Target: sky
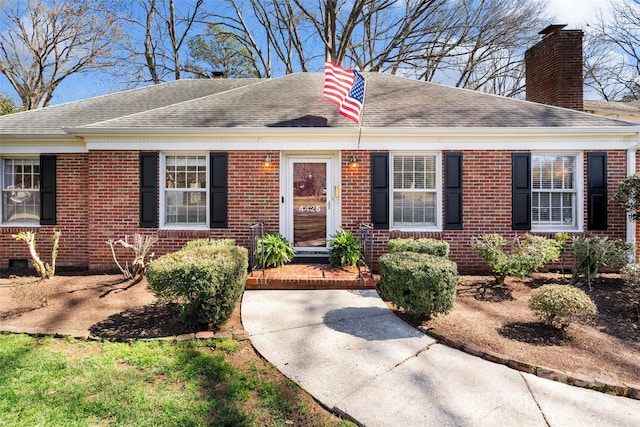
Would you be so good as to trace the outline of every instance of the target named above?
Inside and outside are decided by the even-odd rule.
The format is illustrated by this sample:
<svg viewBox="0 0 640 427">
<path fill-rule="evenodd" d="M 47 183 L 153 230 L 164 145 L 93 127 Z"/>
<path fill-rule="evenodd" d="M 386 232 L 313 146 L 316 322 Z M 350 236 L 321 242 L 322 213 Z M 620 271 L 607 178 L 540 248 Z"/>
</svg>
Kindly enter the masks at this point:
<svg viewBox="0 0 640 427">
<path fill-rule="evenodd" d="M 591 20 L 600 10 L 606 11 L 609 7 L 610 0 L 548 0 L 549 4 L 549 14 L 558 17 L 554 23 L 564 23 L 568 24 L 567 29 L 582 29 L 587 21 Z"/>
<path fill-rule="evenodd" d="M 567 29 L 580 29 L 601 10 L 607 10 L 610 0 L 548 0 L 549 14 L 555 18 L 550 24 L 568 24 Z M 56 90 L 51 105 L 74 101 L 108 93 L 110 85 L 108 77 L 102 76 L 88 75 L 90 76 L 72 76 L 65 80 Z M 4 76 L 0 76 L 0 92 L 12 98 L 16 104 L 20 104 L 19 99 Z"/>
</svg>

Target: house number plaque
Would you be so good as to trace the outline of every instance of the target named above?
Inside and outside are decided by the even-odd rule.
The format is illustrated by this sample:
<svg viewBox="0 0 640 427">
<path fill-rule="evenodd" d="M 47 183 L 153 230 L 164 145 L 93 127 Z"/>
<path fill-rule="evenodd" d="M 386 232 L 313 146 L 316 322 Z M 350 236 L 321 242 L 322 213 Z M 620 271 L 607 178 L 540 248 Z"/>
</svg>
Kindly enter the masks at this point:
<svg viewBox="0 0 640 427">
<path fill-rule="evenodd" d="M 301 206 L 297 209 L 301 212 L 321 212 L 322 208 L 322 206 L 316 205 L 317 206 L 311 205 L 304 205 L 306 206 Z"/>
</svg>

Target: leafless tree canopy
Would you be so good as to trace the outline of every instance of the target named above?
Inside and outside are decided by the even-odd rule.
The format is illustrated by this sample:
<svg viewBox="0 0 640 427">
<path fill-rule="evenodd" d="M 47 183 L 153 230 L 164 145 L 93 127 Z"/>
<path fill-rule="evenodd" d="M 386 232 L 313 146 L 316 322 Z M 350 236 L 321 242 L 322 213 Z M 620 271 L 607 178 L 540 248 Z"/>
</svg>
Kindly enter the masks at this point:
<svg viewBox="0 0 640 427">
<path fill-rule="evenodd" d="M 55 90 L 63 80 L 74 74 L 104 68 L 113 65 L 112 41 L 118 38 L 118 29 L 114 22 L 106 15 L 93 12 L 90 7 L 92 0 L 56 1 L 47 2 L 40 0 L 1 0 L 0 8 L 0 69 L 17 93 L 23 104 L 24 109 L 33 109 L 48 105 Z"/>
<path fill-rule="evenodd" d="M 319 70 L 324 59 L 365 70 L 389 72 L 431 81 L 441 81 L 459 86 L 512 96 L 522 92 L 522 60 L 524 50 L 536 40 L 538 31 L 545 26 L 542 1 L 523 2 L 518 0 L 250 0 L 226 0 L 230 7 L 223 13 L 212 14 L 211 19 L 234 35 L 253 53 L 254 61 L 260 75 L 271 76 L 280 68 L 286 73 Z M 250 22 L 259 24 L 251 27 Z"/>
<path fill-rule="evenodd" d="M 28 109 L 48 104 L 56 87 L 69 75 L 99 69 L 116 63 L 114 85 L 152 83 L 189 77 L 211 77 L 215 71 L 225 71 L 230 76 L 272 77 L 292 72 L 321 71 L 326 60 L 363 70 L 384 72 L 508 96 L 519 96 L 524 92 L 523 52 L 539 40 L 538 32 L 552 22 L 545 14 L 547 0 L 153 0 L 0 0 L 2 31 L 0 35 L 0 68 Z M 585 31 L 585 72 L 587 84 L 606 99 L 638 99 L 640 91 L 640 0 L 612 0 L 615 14 L 612 20 L 602 15 Z"/>
<path fill-rule="evenodd" d="M 155 84 L 168 80 L 182 79 L 185 66 L 184 58 L 188 40 L 204 28 L 197 23 L 203 23 L 205 0 L 108 0 L 101 6 L 112 12 L 127 34 L 118 47 L 118 59 L 121 64 L 127 64 L 121 70 L 120 78 L 128 80 L 129 83 L 134 85 L 139 82 L 151 82 Z M 208 2 L 213 5 L 219 2 Z"/>
<path fill-rule="evenodd" d="M 640 100 L 640 0 L 614 0 L 611 4 L 611 18 L 601 12 L 596 18 L 594 22 L 588 27 L 585 46 L 585 83 L 605 100 Z"/>
</svg>

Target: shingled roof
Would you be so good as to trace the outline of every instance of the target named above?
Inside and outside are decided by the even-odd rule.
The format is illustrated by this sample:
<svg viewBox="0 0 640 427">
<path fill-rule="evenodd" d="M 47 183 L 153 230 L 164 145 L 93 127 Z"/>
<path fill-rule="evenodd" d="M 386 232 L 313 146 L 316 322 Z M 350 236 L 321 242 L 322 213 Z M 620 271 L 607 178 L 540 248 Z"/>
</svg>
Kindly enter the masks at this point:
<svg viewBox="0 0 640 427">
<path fill-rule="evenodd" d="M 87 99 L 9 115 L 0 116 L 0 137 L 7 135 L 61 136 L 68 135 L 63 129 L 83 126 L 145 111 L 149 111 L 169 105 L 222 92 L 253 83 L 260 80 L 254 79 L 220 79 L 218 80 L 180 80 L 91 98 Z"/>
<path fill-rule="evenodd" d="M 339 115 L 336 106 L 322 96 L 323 73 L 299 73 L 273 79 L 182 80 L 12 115 L 0 117 L 0 135 L 51 135 L 64 134 L 65 130 L 74 132 L 107 130 L 111 132 L 133 130 L 194 129 L 296 127 L 358 127 L 353 122 Z M 367 86 L 362 121 L 363 127 L 380 128 L 598 128 L 638 126 L 628 122 L 596 116 L 576 111 L 378 73 L 363 73 L 367 81 Z"/>
</svg>

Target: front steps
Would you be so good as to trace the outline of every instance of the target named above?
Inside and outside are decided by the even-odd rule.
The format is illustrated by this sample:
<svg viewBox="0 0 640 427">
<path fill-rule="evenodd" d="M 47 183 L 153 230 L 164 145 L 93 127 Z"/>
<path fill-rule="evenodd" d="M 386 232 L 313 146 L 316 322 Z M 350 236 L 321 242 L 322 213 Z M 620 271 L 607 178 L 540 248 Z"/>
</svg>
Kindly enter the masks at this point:
<svg viewBox="0 0 640 427">
<path fill-rule="evenodd" d="M 379 278 L 371 274 L 366 268 L 362 268 L 360 273 L 357 268 L 346 267 L 342 268 L 331 267 L 327 264 L 289 264 L 282 267 L 254 271 L 249 274 L 246 284 L 246 289 L 294 290 L 327 289 L 374 289 Z"/>
</svg>

